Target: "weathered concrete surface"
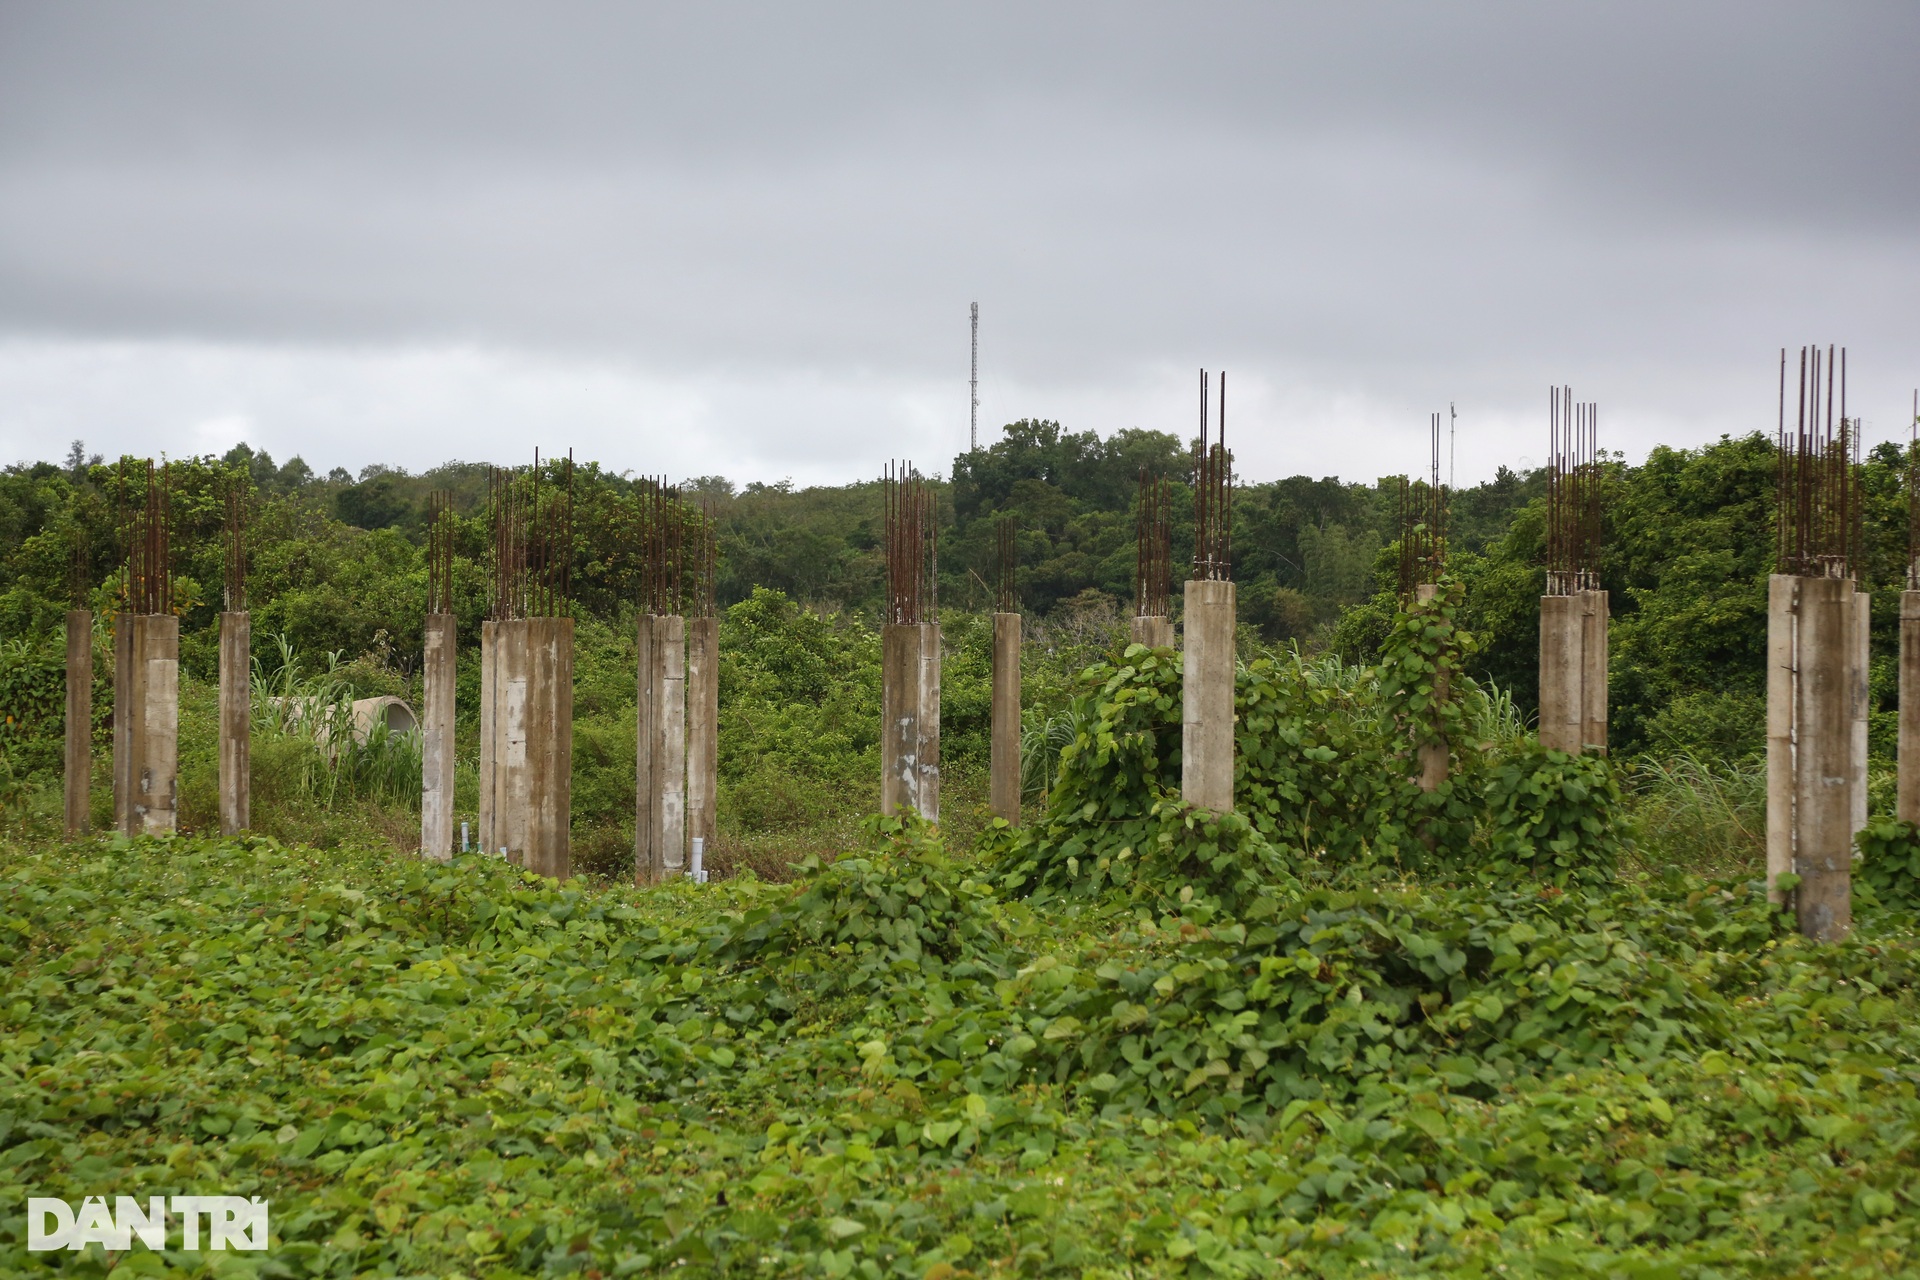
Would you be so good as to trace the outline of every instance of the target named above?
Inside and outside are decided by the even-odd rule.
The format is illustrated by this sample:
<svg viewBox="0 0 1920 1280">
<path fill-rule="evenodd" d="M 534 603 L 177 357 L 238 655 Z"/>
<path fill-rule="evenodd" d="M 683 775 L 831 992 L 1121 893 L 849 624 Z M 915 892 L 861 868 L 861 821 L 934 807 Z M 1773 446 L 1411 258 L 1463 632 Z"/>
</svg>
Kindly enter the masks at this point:
<svg viewBox="0 0 1920 1280">
<path fill-rule="evenodd" d="M 683 874 L 686 865 L 686 619 L 677 615 L 643 615 L 639 621 L 638 706 L 636 780 L 636 835 L 635 874 L 637 883 L 660 882 Z"/>
<path fill-rule="evenodd" d="M 690 619 L 687 624 L 686 680 L 687 754 L 687 832 L 689 839 L 700 838 L 709 857 L 714 850 L 717 831 L 718 618 L 708 616 Z"/>
<path fill-rule="evenodd" d="M 1837 941 L 1847 936 L 1851 921 L 1850 892 L 1853 808 L 1853 745 L 1852 712 L 1854 603 L 1852 583 L 1842 578 L 1800 578 L 1798 592 L 1793 740 L 1796 773 L 1793 795 L 1793 869 L 1801 880 L 1794 899 L 1801 932 L 1817 941 Z"/>
<path fill-rule="evenodd" d="M 1234 744 L 1235 623 L 1236 607 L 1235 585 L 1229 581 L 1196 580 L 1185 583 L 1185 642 L 1183 672 L 1182 796 L 1188 803 L 1205 810 L 1222 813 L 1232 811 L 1235 763 Z"/>
<path fill-rule="evenodd" d="M 1542 747 L 1577 755 L 1582 749 L 1584 721 L 1584 620 L 1578 595 L 1547 595 L 1540 598 L 1538 673 L 1538 734 Z"/>
<path fill-rule="evenodd" d="M 524 841 L 521 865 L 538 874 L 564 880 L 570 876 L 570 821 L 574 652 L 574 624 L 571 618 L 539 617 L 513 624 L 523 629 L 526 681 L 524 700 L 524 786 L 511 790 L 516 799 L 524 795 Z"/>
<path fill-rule="evenodd" d="M 1137 615 L 1130 620 L 1131 642 L 1144 645 L 1151 648 L 1174 648 L 1174 627 L 1170 617 Z"/>
<path fill-rule="evenodd" d="M 251 715 L 250 614 L 244 611 L 219 614 L 219 697 L 218 796 L 220 829 L 223 835 L 233 835 L 250 828 L 250 731 Z"/>
<path fill-rule="evenodd" d="M 173 833 L 177 824 L 178 637 L 180 621 L 173 615 L 121 615 L 116 620 L 115 723 L 116 737 L 116 824 L 127 835 Z"/>
<path fill-rule="evenodd" d="M 1021 818 L 1021 679 L 1022 615 L 1012 612 L 997 612 L 993 615 L 994 633 L 990 759 L 990 804 L 993 815 L 1017 826 Z"/>
<path fill-rule="evenodd" d="M 92 615 L 89 610 L 72 610 L 66 614 L 66 681 L 64 775 L 64 816 L 66 833 L 69 838 L 85 834 L 90 827 L 89 808 L 91 762 L 92 696 L 93 666 Z"/>
<path fill-rule="evenodd" d="M 1786 892 L 1775 887 L 1779 877 L 1793 872 L 1793 838 L 1795 767 L 1793 735 L 1796 680 L 1796 627 L 1800 577 L 1775 573 L 1769 579 L 1767 659 L 1767 759 L 1766 876 L 1770 900 L 1777 906 L 1785 904 Z"/>
<path fill-rule="evenodd" d="M 1902 592 L 1900 620 L 1898 740 L 1896 815 L 1902 822 L 1920 823 L 1920 589 Z"/>
<path fill-rule="evenodd" d="M 1565 596 L 1542 596 L 1540 603 L 1539 672 L 1539 737 L 1543 747 L 1575 754 L 1590 750 L 1605 752 L 1607 729 L 1607 657 L 1608 597 L 1606 592 L 1589 591 Z"/>
<path fill-rule="evenodd" d="M 421 856 L 446 861 L 453 853 L 454 823 L 457 618 L 451 614 L 429 614 L 424 619 L 422 737 L 422 767 Z"/>
<path fill-rule="evenodd" d="M 910 811 L 938 822 L 940 762 L 939 721 L 941 639 L 937 624 L 888 624 L 883 625 L 882 812 L 890 816 Z"/>
<path fill-rule="evenodd" d="M 1848 705 L 1850 722 L 1849 761 L 1851 800 L 1849 841 L 1866 827 L 1868 816 L 1868 790 L 1867 786 L 1870 700 L 1869 681 L 1870 653 L 1870 593 L 1856 590 L 1852 595 L 1848 637 L 1849 654 Z"/>
<path fill-rule="evenodd" d="M 493 854 L 499 852 L 503 845 L 495 838 L 498 780 L 497 733 L 496 729 L 498 621 L 484 620 L 481 626 L 481 678 L 479 696 L 479 769 L 476 830 L 477 846 L 482 853 Z"/>
<path fill-rule="evenodd" d="M 1610 637 L 1610 597 L 1607 591 L 1595 590 L 1581 593 L 1583 633 L 1583 728 L 1580 740 L 1583 749 L 1606 753 L 1608 746 Z"/>
</svg>

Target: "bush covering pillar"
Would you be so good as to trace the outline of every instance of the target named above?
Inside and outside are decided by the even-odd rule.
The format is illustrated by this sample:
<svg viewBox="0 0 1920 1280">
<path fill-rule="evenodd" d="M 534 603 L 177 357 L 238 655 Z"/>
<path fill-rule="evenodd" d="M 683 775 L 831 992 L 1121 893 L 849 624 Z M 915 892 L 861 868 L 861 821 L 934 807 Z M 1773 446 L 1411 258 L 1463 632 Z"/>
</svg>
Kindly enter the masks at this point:
<svg viewBox="0 0 1920 1280">
<path fill-rule="evenodd" d="M 996 612 L 993 616 L 994 632 L 991 740 L 990 749 L 990 798 L 993 815 L 1017 826 L 1021 816 L 1021 672 L 1022 618 L 1018 612 Z"/>
<path fill-rule="evenodd" d="M 91 754 L 93 656 L 92 637 L 92 612 L 83 609 L 69 611 L 66 616 L 66 684 L 64 762 L 64 828 L 69 839 L 86 833 L 90 825 L 89 811 Z"/>
</svg>

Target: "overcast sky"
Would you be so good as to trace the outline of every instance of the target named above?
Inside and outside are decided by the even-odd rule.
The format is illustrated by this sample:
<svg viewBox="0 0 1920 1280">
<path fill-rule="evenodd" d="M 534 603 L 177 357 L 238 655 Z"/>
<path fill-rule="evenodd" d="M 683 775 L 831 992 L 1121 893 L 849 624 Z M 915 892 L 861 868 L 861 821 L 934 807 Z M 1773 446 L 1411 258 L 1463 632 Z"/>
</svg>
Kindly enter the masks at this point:
<svg viewBox="0 0 1920 1280">
<path fill-rule="evenodd" d="M 1920 4 L 1808 3 L 839 5 L 64 3 L 0 0 L 0 460 L 61 457 L 74 436 L 102 452 L 219 452 L 240 440 L 326 468 L 525 460 L 537 445 L 635 472 L 835 483 L 876 475 L 889 455 L 945 472 L 968 439 L 968 303 L 981 303 L 981 439 L 1016 417 L 1052 417 L 1071 430 L 1196 429 L 1198 368 L 1229 371 L 1229 438 L 1247 480 L 1299 473 L 1366 479 L 1423 465 L 1429 412 L 1457 406 L 1460 482 L 1542 455 L 1549 384 L 1599 402 L 1603 444 L 1629 454 L 1774 425 L 1780 347 L 1833 342 L 1850 347 L 1851 402 L 1872 439 L 1905 437 L 1920 359 Z"/>
</svg>

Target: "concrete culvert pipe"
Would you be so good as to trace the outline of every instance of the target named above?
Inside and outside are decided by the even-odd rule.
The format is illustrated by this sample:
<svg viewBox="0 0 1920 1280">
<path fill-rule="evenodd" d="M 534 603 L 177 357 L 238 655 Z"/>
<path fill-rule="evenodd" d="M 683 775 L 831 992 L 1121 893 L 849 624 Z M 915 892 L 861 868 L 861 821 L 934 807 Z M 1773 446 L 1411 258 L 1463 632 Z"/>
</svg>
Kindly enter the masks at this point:
<svg viewBox="0 0 1920 1280">
<path fill-rule="evenodd" d="M 351 705 L 353 730 L 356 741 L 364 743 L 369 739 L 376 725 L 384 724 L 390 734 L 411 732 L 417 729 L 417 719 L 414 712 L 404 700 L 392 695 L 354 700 Z"/>
</svg>

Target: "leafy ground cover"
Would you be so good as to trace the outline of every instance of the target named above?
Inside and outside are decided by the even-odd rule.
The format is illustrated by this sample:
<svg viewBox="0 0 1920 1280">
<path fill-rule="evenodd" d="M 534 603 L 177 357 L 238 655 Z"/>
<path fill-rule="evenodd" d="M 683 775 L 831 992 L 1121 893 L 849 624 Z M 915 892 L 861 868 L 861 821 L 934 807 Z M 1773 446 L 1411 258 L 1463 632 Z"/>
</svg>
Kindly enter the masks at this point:
<svg viewBox="0 0 1920 1280">
<path fill-rule="evenodd" d="M 554 886 L 486 858 L 432 866 L 381 850 L 287 848 L 267 840 L 104 841 L 7 852 L 0 883 L 0 1269 L 135 1274 L 206 1266 L 271 1275 L 803 1274 L 837 1276 L 1382 1274 L 1652 1276 L 1902 1274 L 1920 1252 L 1920 1021 L 1912 915 L 1870 907 L 1850 943 L 1816 949 L 1782 927 L 1754 886 L 1670 874 L 1603 885 L 1417 884 L 1376 869 L 1300 865 L 1254 900 L 1275 906 L 1252 920 L 1118 895 L 1009 897 L 994 867 L 949 854 L 931 831 L 874 825 L 867 848 L 777 886 L 751 880 L 644 890 Z M 25 1254 L 24 1197 L 237 1192 L 271 1199 L 275 1246 L 268 1254 Z M 1182 819 L 1175 839 L 1203 845 L 1220 833 Z"/>
</svg>

